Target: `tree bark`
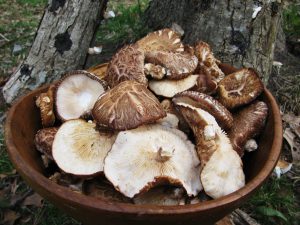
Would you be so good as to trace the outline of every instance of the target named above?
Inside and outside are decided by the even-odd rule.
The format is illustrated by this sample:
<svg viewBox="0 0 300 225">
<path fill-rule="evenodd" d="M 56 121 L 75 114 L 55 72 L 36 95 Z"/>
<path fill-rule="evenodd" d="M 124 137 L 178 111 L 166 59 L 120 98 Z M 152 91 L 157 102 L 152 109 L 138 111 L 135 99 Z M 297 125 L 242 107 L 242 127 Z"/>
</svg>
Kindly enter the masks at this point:
<svg viewBox="0 0 300 225">
<path fill-rule="evenodd" d="M 280 0 L 260 0 L 262 1 L 253 0 L 249 1 L 245 0 L 241 1 L 237 0 L 218 1 L 212 0 L 184 0 L 180 1 L 168 0 L 163 1 L 157 0 L 152 0 L 145 14 L 145 18 L 149 26 L 155 29 L 159 29 L 165 27 L 169 27 L 174 23 L 178 24 L 185 30 L 184 43 L 193 44 L 198 40 L 203 40 L 207 42 L 211 45 L 216 56 L 222 61 L 233 65 L 236 67 L 253 67 L 260 73 L 265 83 L 267 83 L 273 62 L 274 45 L 277 33 L 277 28 L 281 18 L 282 4 Z M 255 17 L 255 10 L 257 13 Z"/>
<path fill-rule="evenodd" d="M 29 90 L 32 90 L 44 84 L 60 78 L 65 73 L 71 70 L 84 68 L 87 52 L 96 30 L 100 22 L 100 18 L 106 8 L 107 0 L 50 0 L 42 18 L 34 41 L 27 58 L 18 68 L 3 88 L 3 95 L 7 103 L 11 103 L 15 99 Z"/>
</svg>

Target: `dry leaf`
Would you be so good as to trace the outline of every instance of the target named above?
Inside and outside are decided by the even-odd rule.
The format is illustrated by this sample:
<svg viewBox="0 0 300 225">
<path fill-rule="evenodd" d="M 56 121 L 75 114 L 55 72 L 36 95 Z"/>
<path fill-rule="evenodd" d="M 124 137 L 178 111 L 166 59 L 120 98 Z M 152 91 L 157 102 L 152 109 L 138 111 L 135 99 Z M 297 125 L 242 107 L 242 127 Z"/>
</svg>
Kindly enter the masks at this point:
<svg viewBox="0 0 300 225">
<path fill-rule="evenodd" d="M 15 222 L 20 216 L 21 215 L 16 212 L 11 210 L 5 210 L 4 213 L 4 217 L 2 221 L 0 221 L 0 224 L 5 225 L 11 225 L 15 224 Z"/>
<path fill-rule="evenodd" d="M 286 128 L 283 135 L 284 138 L 288 143 L 290 147 L 292 155 L 293 161 L 293 163 L 299 163 L 300 161 L 300 140 L 299 136 L 296 135 L 292 130 L 292 128 Z"/>
<path fill-rule="evenodd" d="M 39 194 L 35 193 L 29 196 L 23 201 L 22 205 L 25 206 L 31 205 L 34 206 L 41 208 L 43 205 L 43 199 Z"/>
</svg>

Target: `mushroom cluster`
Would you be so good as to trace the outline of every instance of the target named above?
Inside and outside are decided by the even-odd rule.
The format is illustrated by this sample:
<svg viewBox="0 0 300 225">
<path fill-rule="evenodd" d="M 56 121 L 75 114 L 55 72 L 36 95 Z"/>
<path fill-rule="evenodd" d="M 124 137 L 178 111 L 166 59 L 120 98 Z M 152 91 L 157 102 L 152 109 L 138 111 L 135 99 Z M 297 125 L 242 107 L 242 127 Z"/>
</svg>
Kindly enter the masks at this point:
<svg viewBox="0 0 300 225">
<path fill-rule="evenodd" d="M 37 133 L 34 140 L 37 150 L 41 153 L 45 167 L 55 168 L 55 173 L 49 177 L 53 181 L 94 197 L 104 197 L 111 200 L 139 204 L 160 204 L 165 205 L 198 203 L 212 198 L 216 199 L 236 191 L 245 185 L 242 158 L 245 153 L 259 148 L 255 140 L 264 126 L 268 111 L 267 105 L 258 99 L 264 88 L 256 71 L 251 68 L 243 68 L 234 73 L 227 75 L 219 68 L 220 62 L 213 54 L 208 43 L 200 41 L 193 46 L 183 45 L 180 34 L 170 29 L 163 29 L 149 34 L 135 43 L 123 47 L 114 55 L 109 63 L 91 68 L 87 71 L 80 70 L 67 73 L 61 80 L 51 85 L 47 91 L 37 96 L 36 104 L 40 111 L 42 128 Z"/>
</svg>

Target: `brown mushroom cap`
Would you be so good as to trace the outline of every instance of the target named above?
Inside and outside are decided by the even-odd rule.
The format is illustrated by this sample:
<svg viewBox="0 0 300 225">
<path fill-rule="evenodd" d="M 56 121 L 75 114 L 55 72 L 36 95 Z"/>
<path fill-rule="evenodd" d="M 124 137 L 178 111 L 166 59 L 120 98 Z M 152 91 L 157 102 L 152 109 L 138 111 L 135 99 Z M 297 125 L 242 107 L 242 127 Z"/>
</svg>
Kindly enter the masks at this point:
<svg viewBox="0 0 300 225">
<path fill-rule="evenodd" d="M 55 85 L 51 85 L 46 93 L 42 93 L 37 97 L 36 102 L 37 107 L 40 109 L 41 120 L 43 128 L 44 127 L 48 127 L 53 126 L 54 122 L 55 124 L 54 105 L 54 97 Z"/>
<path fill-rule="evenodd" d="M 145 56 L 145 62 L 150 63 L 164 67 L 168 70 L 166 76 L 170 79 L 176 79 L 176 80 L 184 78 L 193 73 L 197 67 L 198 61 L 197 57 L 194 55 L 187 53 L 179 53 L 177 52 L 165 51 L 158 50 L 156 51 L 147 52 Z"/>
<path fill-rule="evenodd" d="M 107 83 L 94 75 L 85 71 L 80 70 L 76 71 L 73 71 L 67 74 L 60 81 L 57 85 L 55 96 L 55 105 L 57 116 L 63 121 L 89 116 L 94 105 L 99 96 L 108 88 Z"/>
<path fill-rule="evenodd" d="M 166 116 L 166 114 L 159 102 L 157 98 L 148 90 L 146 86 L 135 81 L 124 81 L 115 87 L 111 89 L 102 95 L 97 101 L 94 106 L 92 113 L 94 118 L 99 126 L 106 127 L 117 130 L 121 130 L 132 129 L 144 124 L 152 123 L 161 118 Z"/>
<path fill-rule="evenodd" d="M 224 74 L 220 68 L 218 66 L 218 61 L 214 56 L 210 47 L 208 43 L 201 41 L 195 45 L 195 54 L 197 57 L 199 61 L 199 63 L 198 70 L 203 72 L 206 73 L 210 74 L 210 75 L 217 83 L 223 79 L 225 75 Z"/>
<path fill-rule="evenodd" d="M 40 130 L 36 133 L 34 142 L 37 149 L 37 150 L 46 155 L 49 159 L 53 160 L 52 151 L 52 146 L 55 134 L 57 133 L 58 129 L 57 127 L 52 127 L 48 128 L 45 128 Z"/>
<path fill-rule="evenodd" d="M 264 126 L 265 122 L 268 112 L 268 107 L 263 101 L 257 101 L 242 109 L 234 114 L 234 124 L 232 128 L 228 133 L 228 136 L 232 144 L 235 151 L 242 157 L 244 153 L 244 147 L 247 141 L 252 138 L 259 134 Z"/>
<path fill-rule="evenodd" d="M 233 124 L 233 118 L 231 114 L 225 107 L 212 97 L 203 93 L 201 93 L 193 91 L 185 91 L 183 92 L 178 94 L 173 98 L 173 102 L 175 103 L 180 102 L 184 102 L 194 106 L 195 107 L 200 108 L 208 112 L 214 116 L 219 124 L 221 128 L 227 130 L 231 128 Z"/>
<path fill-rule="evenodd" d="M 210 95 L 215 93 L 217 90 L 217 86 L 218 88 L 217 82 L 212 79 L 209 73 L 202 73 L 201 75 L 200 73 L 197 82 L 197 84 L 195 88 L 193 88 L 193 90 Z"/>
<path fill-rule="evenodd" d="M 226 76 L 219 84 L 218 90 L 219 96 L 219 100 L 226 108 L 232 109 L 249 103 L 254 100 L 257 96 L 261 94 L 264 88 L 263 84 L 255 70 L 251 68 L 244 68 L 236 72 Z"/>
<path fill-rule="evenodd" d="M 139 48 L 146 52 L 149 52 L 158 50 L 167 51 L 178 52 L 182 52 L 184 51 L 184 47 L 181 41 L 181 38 L 179 34 L 178 34 L 174 31 L 170 29 L 166 28 L 166 29 L 159 30 L 148 34 L 148 35 L 141 39 L 136 43 L 138 47 Z"/>
<path fill-rule="evenodd" d="M 127 45 L 119 50 L 112 58 L 108 66 L 106 73 L 105 79 L 108 83 L 111 88 L 124 81 L 129 80 L 134 80 L 140 83 L 147 85 L 148 82 L 144 73 L 144 59 L 145 59 L 143 51 L 137 48 L 136 45 Z"/>
</svg>

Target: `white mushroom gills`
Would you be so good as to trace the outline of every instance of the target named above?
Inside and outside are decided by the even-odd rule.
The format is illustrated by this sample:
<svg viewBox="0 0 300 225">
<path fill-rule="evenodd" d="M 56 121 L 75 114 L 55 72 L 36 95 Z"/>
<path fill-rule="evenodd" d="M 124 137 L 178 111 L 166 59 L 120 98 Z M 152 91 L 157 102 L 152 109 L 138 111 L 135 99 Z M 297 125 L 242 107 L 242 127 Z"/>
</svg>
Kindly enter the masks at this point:
<svg viewBox="0 0 300 225">
<path fill-rule="evenodd" d="M 160 81 L 156 80 L 149 81 L 149 88 L 157 95 L 158 95 L 171 98 L 172 97 L 178 93 L 182 92 L 191 88 L 197 85 L 197 80 L 199 76 L 197 75 L 191 75 L 183 79 L 177 80 L 171 80 L 167 79 L 159 80 Z M 167 74 L 168 76 L 168 72 L 167 70 Z"/>
<path fill-rule="evenodd" d="M 76 175 L 92 175 L 103 171 L 103 165 L 104 159 L 111 147 L 114 142 L 116 135 L 103 133 L 98 132 L 95 128 L 97 124 L 78 119 L 76 120 L 70 120 L 62 124 L 58 130 L 55 136 L 52 147 L 52 151 L 53 157 L 59 168 L 63 170 L 64 172 Z"/>
<path fill-rule="evenodd" d="M 200 181 L 200 162 L 197 156 L 194 145 L 190 142 L 185 134 L 179 130 L 156 124 L 157 125 L 147 125 L 134 129 L 120 132 L 110 151 L 105 159 L 104 168 L 104 174 L 117 189 L 126 196 L 131 198 L 142 191 L 147 190 L 155 185 L 155 183 L 161 179 L 167 179 L 170 183 L 181 184 L 186 190 L 188 195 L 197 195 L 202 188 Z"/>
</svg>

